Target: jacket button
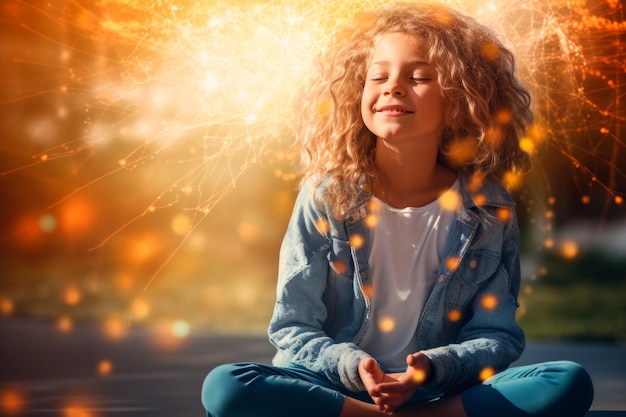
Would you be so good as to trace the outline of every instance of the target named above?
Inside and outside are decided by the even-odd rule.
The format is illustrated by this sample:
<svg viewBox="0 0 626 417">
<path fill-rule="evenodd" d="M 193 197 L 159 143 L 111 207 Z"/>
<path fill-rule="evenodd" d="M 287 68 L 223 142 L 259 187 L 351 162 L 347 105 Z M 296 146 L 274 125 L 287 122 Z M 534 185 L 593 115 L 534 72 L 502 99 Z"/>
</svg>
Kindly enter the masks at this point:
<svg viewBox="0 0 626 417">
<path fill-rule="evenodd" d="M 476 268 L 478 263 L 477 260 L 473 259 L 474 260 L 471 260 L 469 264 L 470 268 L 474 269 L 475 268 Z"/>
<path fill-rule="evenodd" d="M 440 276 L 439 274 L 438 280 L 439 282 L 443 282 L 445 278 L 445 277 L 442 273 Z"/>
</svg>

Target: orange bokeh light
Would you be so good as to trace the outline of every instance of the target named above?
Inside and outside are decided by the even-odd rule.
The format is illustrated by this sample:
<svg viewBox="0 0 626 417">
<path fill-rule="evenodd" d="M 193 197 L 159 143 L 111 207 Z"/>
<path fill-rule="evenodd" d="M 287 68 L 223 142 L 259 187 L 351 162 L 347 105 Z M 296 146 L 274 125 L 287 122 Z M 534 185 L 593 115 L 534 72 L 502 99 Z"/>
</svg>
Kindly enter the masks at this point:
<svg viewBox="0 0 626 417">
<path fill-rule="evenodd" d="M 25 403 L 24 394 L 20 390 L 13 388 L 4 388 L 0 393 L 0 409 L 3 415 L 17 415 L 21 414 L 25 407 Z"/>
<path fill-rule="evenodd" d="M 499 304 L 498 300 L 496 296 L 492 294 L 487 294 L 481 298 L 480 302 L 483 308 L 487 310 L 495 310 Z"/>
<path fill-rule="evenodd" d="M 89 200 L 82 198 L 72 198 L 60 207 L 60 211 L 58 216 L 60 229 L 68 235 L 72 237 L 82 236 L 90 232 L 91 229 L 96 220 L 96 214 L 94 204 Z"/>
</svg>

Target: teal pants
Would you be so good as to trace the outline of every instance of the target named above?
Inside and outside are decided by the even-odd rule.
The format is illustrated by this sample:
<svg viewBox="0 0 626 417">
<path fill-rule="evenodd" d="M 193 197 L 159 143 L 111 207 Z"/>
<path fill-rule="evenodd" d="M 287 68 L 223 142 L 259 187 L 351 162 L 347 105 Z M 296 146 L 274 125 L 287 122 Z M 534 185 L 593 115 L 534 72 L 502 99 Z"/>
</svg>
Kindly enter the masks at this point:
<svg viewBox="0 0 626 417">
<path fill-rule="evenodd" d="M 346 396 L 372 403 L 366 392 L 354 393 L 334 384 L 317 374 L 301 368 L 284 368 L 252 363 L 220 365 L 208 374 L 202 388 L 202 402 L 209 417 L 338 417 Z M 593 388 L 591 380 L 584 368 L 567 360 L 510 368 L 497 374 L 483 383 L 474 385 L 460 393 L 466 414 L 471 417 L 583 417 L 591 405 L 593 397 Z M 406 405 L 415 405 L 442 397 L 429 395 L 419 389 Z"/>
</svg>

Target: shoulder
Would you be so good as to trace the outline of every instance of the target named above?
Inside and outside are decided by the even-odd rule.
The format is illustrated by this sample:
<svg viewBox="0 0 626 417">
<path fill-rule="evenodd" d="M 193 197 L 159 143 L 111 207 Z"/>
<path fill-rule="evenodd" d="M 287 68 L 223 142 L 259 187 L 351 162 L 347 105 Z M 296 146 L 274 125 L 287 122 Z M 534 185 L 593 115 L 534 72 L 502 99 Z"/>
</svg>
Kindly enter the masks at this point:
<svg viewBox="0 0 626 417">
<path fill-rule="evenodd" d="M 511 209 L 515 207 L 516 203 L 509 191 L 504 186 L 500 181 L 492 177 L 486 177 L 479 180 L 467 174 L 459 174 L 460 186 L 465 208 L 471 208 L 486 207 L 507 208 Z"/>
</svg>

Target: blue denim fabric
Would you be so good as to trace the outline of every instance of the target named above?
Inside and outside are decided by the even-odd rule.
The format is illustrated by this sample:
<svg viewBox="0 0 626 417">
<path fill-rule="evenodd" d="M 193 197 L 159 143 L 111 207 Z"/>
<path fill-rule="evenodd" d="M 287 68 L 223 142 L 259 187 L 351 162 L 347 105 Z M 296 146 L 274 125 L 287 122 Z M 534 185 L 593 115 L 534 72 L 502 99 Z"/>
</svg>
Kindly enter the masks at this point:
<svg viewBox="0 0 626 417">
<path fill-rule="evenodd" d="M 520 281 L 518 245 L 519 232 L 513 201 L 508 192 L 497 182 L 487 179 L 476 190 L 468 179 L 460 175 L 462 204 L 450 228 L 436 284 L 422 312 L 416 332 L 419 347 L 431 360 L 434 373 L 422 389 L 431 394 L 443 393 L 476 380 L 485 367 L 502 370 L 519 357 L 525 345 L 524 335 L 515 318 Z M 357 364 L 369 355 L 358 347 L 370 322 L 370 302 L 365 289 L 370 283 L 368 263 L 369 249 L 369 231 L 364 220 L 370 213 L 368 205 L 371 195 L 363 190 L 343 220 L 334 219 L 330 209 L 320 197 L 322 188 L 315 188 L 310 181 L 300 192 L 281 249 L 276 304 L 268 331 L 270 341 L 278 349 L 273 361 L 276 366 L 301 367 L 322 375 L 334 384 L 343 386 L 354 392 L 363 391 L 364 387 L 358 375 Z M 449 318 L 451 311 L 460 312 L 459 320 Z"/>
</svg>

